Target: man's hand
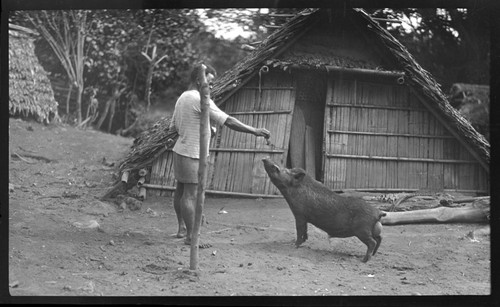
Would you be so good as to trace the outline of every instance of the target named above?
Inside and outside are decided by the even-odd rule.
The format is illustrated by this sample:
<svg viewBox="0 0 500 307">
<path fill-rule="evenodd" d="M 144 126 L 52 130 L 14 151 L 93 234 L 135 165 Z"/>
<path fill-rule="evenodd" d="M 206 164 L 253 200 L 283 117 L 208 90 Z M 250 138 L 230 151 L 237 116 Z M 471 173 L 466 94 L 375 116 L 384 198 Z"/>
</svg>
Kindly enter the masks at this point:
<svg viewBox="0 0 500 307">
<path fill-rule="evenodd" d="M 259 137 L 260 136 L 265 137 L 263 138 L 269 139 L 270 137 L 270 133 L 267 129 L 261 128 L 256 128 L 255 132 L 255 136 Z"/>
</svg>

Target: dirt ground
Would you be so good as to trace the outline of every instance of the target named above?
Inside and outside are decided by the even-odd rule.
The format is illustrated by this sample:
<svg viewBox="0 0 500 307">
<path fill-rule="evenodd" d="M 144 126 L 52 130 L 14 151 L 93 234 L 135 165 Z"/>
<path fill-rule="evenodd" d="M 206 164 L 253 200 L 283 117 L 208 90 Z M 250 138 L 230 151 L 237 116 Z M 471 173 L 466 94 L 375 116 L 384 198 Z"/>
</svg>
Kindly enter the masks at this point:
<svg viewBox="0 0 500 307">
<path fill-rule="evenodd" d="M 10 118 L 10 150 L 9 181 L 13 188 L 9 195 L 8 225 L 9 229 L 8 258 L 9 292 L 13 296 L 298 296 L 489 295 L 491 291 L 490 272 L 490 236 L 485 236 L 472 240 L 464 236 L 469 232 L 485 226 L 480 224 L 451 224 L 384 226 L 382 243 L 378 253 L 367 263 L 360 262 L 367 248 L 356 238 L 328 239 L 326 234 L 310 225 L 309 238 L 299 249 L 294 247 L 295 229 L 293 216 L 284 199 L 247 199 L 207 197 L 204 211 L 207 223 L 202 227 L 201 241 L 212 243 L 212 248 L 199 250 L 199 271 L 189 271 L 190 247 L 172 235 L 178 230 L 171 197 L 148 198 L 138 211 L 122 210 L 114 204 L 97 199 L 112 185 L 115 168 L 107 163 L 118 163 L 134 140 L 90 130 L 81 130 L 66 126 L 49 126 Z"/>
</svg>

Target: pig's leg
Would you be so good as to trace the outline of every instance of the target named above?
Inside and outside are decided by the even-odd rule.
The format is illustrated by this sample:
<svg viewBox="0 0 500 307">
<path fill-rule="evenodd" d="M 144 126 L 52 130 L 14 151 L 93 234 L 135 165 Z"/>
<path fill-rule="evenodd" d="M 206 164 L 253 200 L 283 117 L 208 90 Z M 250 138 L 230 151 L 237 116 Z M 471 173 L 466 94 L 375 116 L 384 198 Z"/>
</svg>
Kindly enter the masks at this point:
<svg viewBox="0 0 500 307">
<path fill-rule="evenodd" d="M 381 243 L 382 239 L 382 237 L 380 236 L 382 229 L 382 224 L 379 222 L 377 222 L 374 226 L 372 232 L 373 237 L 376 241 L 377 243 L 372 255 L 375 255 Z"/>
<path fill-rule="evenodd" d="M 295 244 L 297 248 L 298 247 L 304 242 L 308 239 L 307 230 L 307 223 L 303 218 L 299 218 L 295 217 L 296 225 L 297 239 Z"/>
<path fill-rule="evenodd" d="M 376 255 L 375 254 L 377 251 L 381 243 L 382 239 L 382 237 L 380 236 L 374 236 L 374 238 L 376 241 L 376 245 L 372 255 Z"/>
<path fill-rule="evenodd" d="M 365 234 L 367 235 L 359 236 L 358 237 L 368 248 L 365 256 L 362 261 L 365 262 L 366 262 L 370 259 L 377 244 L 377 241 L 373 238 L 371 234 Z"/>
</svg>

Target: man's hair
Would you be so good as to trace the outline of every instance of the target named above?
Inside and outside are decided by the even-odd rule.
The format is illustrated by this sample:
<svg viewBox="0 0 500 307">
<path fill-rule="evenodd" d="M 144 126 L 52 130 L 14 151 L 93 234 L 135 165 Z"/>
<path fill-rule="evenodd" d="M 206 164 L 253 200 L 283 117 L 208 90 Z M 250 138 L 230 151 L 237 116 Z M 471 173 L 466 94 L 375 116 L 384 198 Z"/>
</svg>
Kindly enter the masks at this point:
<svg viewBox="0 0 500 307">
<path fill-rule="evenodd" d="M 193 68 L 190 75 L 190 82 L 195 84 L 197 81 L 199 73 L 202 68 L 202 63 L 198 64 L 196 64 Z M 211 66 L 207 64 L 203 64 L 206 66 L 205 75 L 212 74 L 215 78 L 217 75 L 216 70 Z"/>
</svg>

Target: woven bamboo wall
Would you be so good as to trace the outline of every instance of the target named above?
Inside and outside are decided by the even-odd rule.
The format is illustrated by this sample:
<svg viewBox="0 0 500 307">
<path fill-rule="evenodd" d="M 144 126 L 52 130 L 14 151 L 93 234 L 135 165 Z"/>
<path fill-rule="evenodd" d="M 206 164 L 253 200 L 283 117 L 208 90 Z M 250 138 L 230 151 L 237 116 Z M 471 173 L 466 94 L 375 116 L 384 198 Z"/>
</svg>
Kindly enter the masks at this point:
<svg viewBox="0 0 500 307">
<path fill-rule="evenodd" d="M 215 136 L 211 141 L 207 172 L 207 189 L 218 191 L 260 194 L 280 194 L 271 182 L 263 167 L 262 158 L 269 157 L 278 163 L 284 165 L 286 161 L 292 121 L 292 115 L 295 99 L 295 90 L 291 74 L 280 72 L 271 72 L 260 77 L 258 75 L 244 86 L 221 107 L 225 112 L 246 124 L 259 128 L 266 128 L 271 132 L 270 145 L 266 145 L 266 139 L 249 134 L 234 131 L 226 127 L 221 127 Z M 175 183 L 173 168 L 172 151 L 167 151 L 158 158 L 153 164 L 150 182 L 153 184 L 174 187 Z M 153 195 L 163 195 L 170 192 L 158 190 L 150 190 Z"/>
<path fill-rule="evenodd" d="M 324 183 L 334 189 L 405 190 L 435 190 L 486 191 L 488 187 L 488 176 L 482 168 L 465 147 L 446 130 L 433 113 L 426 109 L 418 99 L 410 93 L 408 87 L 390 83 L 382 83 L 378 80 L 349 79 L 332 76 L 329 81 L 325 114 L 325 134 Z"/>
<path fill-rule="evenodd" d="M 170 187 L 175 187 L 175 181 L 173 165 L 173 153 L 170 149 L 158 157 L 154 162 L 152 166 L 151 172 L 150 183 L 152 184 Z M 149 189 L 146 193 L 158 196 L 162 196 L 171 193 L 163 190 Z"/>
<path fill-rule="evenodd" d="M 268 129 L 271 133 L 271 145 L 267 145 L 265 139 L 256 137 L 252 135 L 234 131 L 226 127 L 221 128 L 216 139 L 212 141 L 207 188 L 213 190 L 260 194 L 275 194 L 279 193 L 270 181 L 261 161 L 265 157 L 269 157 L 278 163 L 282 164 L 286 162 L 292 119 L 292 115 L 295 99 L 295 91 L 291 74 L 280 72 L 271 72 L 261 76 L 257 76 L 243 87 L 225 103 L 225 110 L 228 114 L 253 127 Z"/>
</svg>

